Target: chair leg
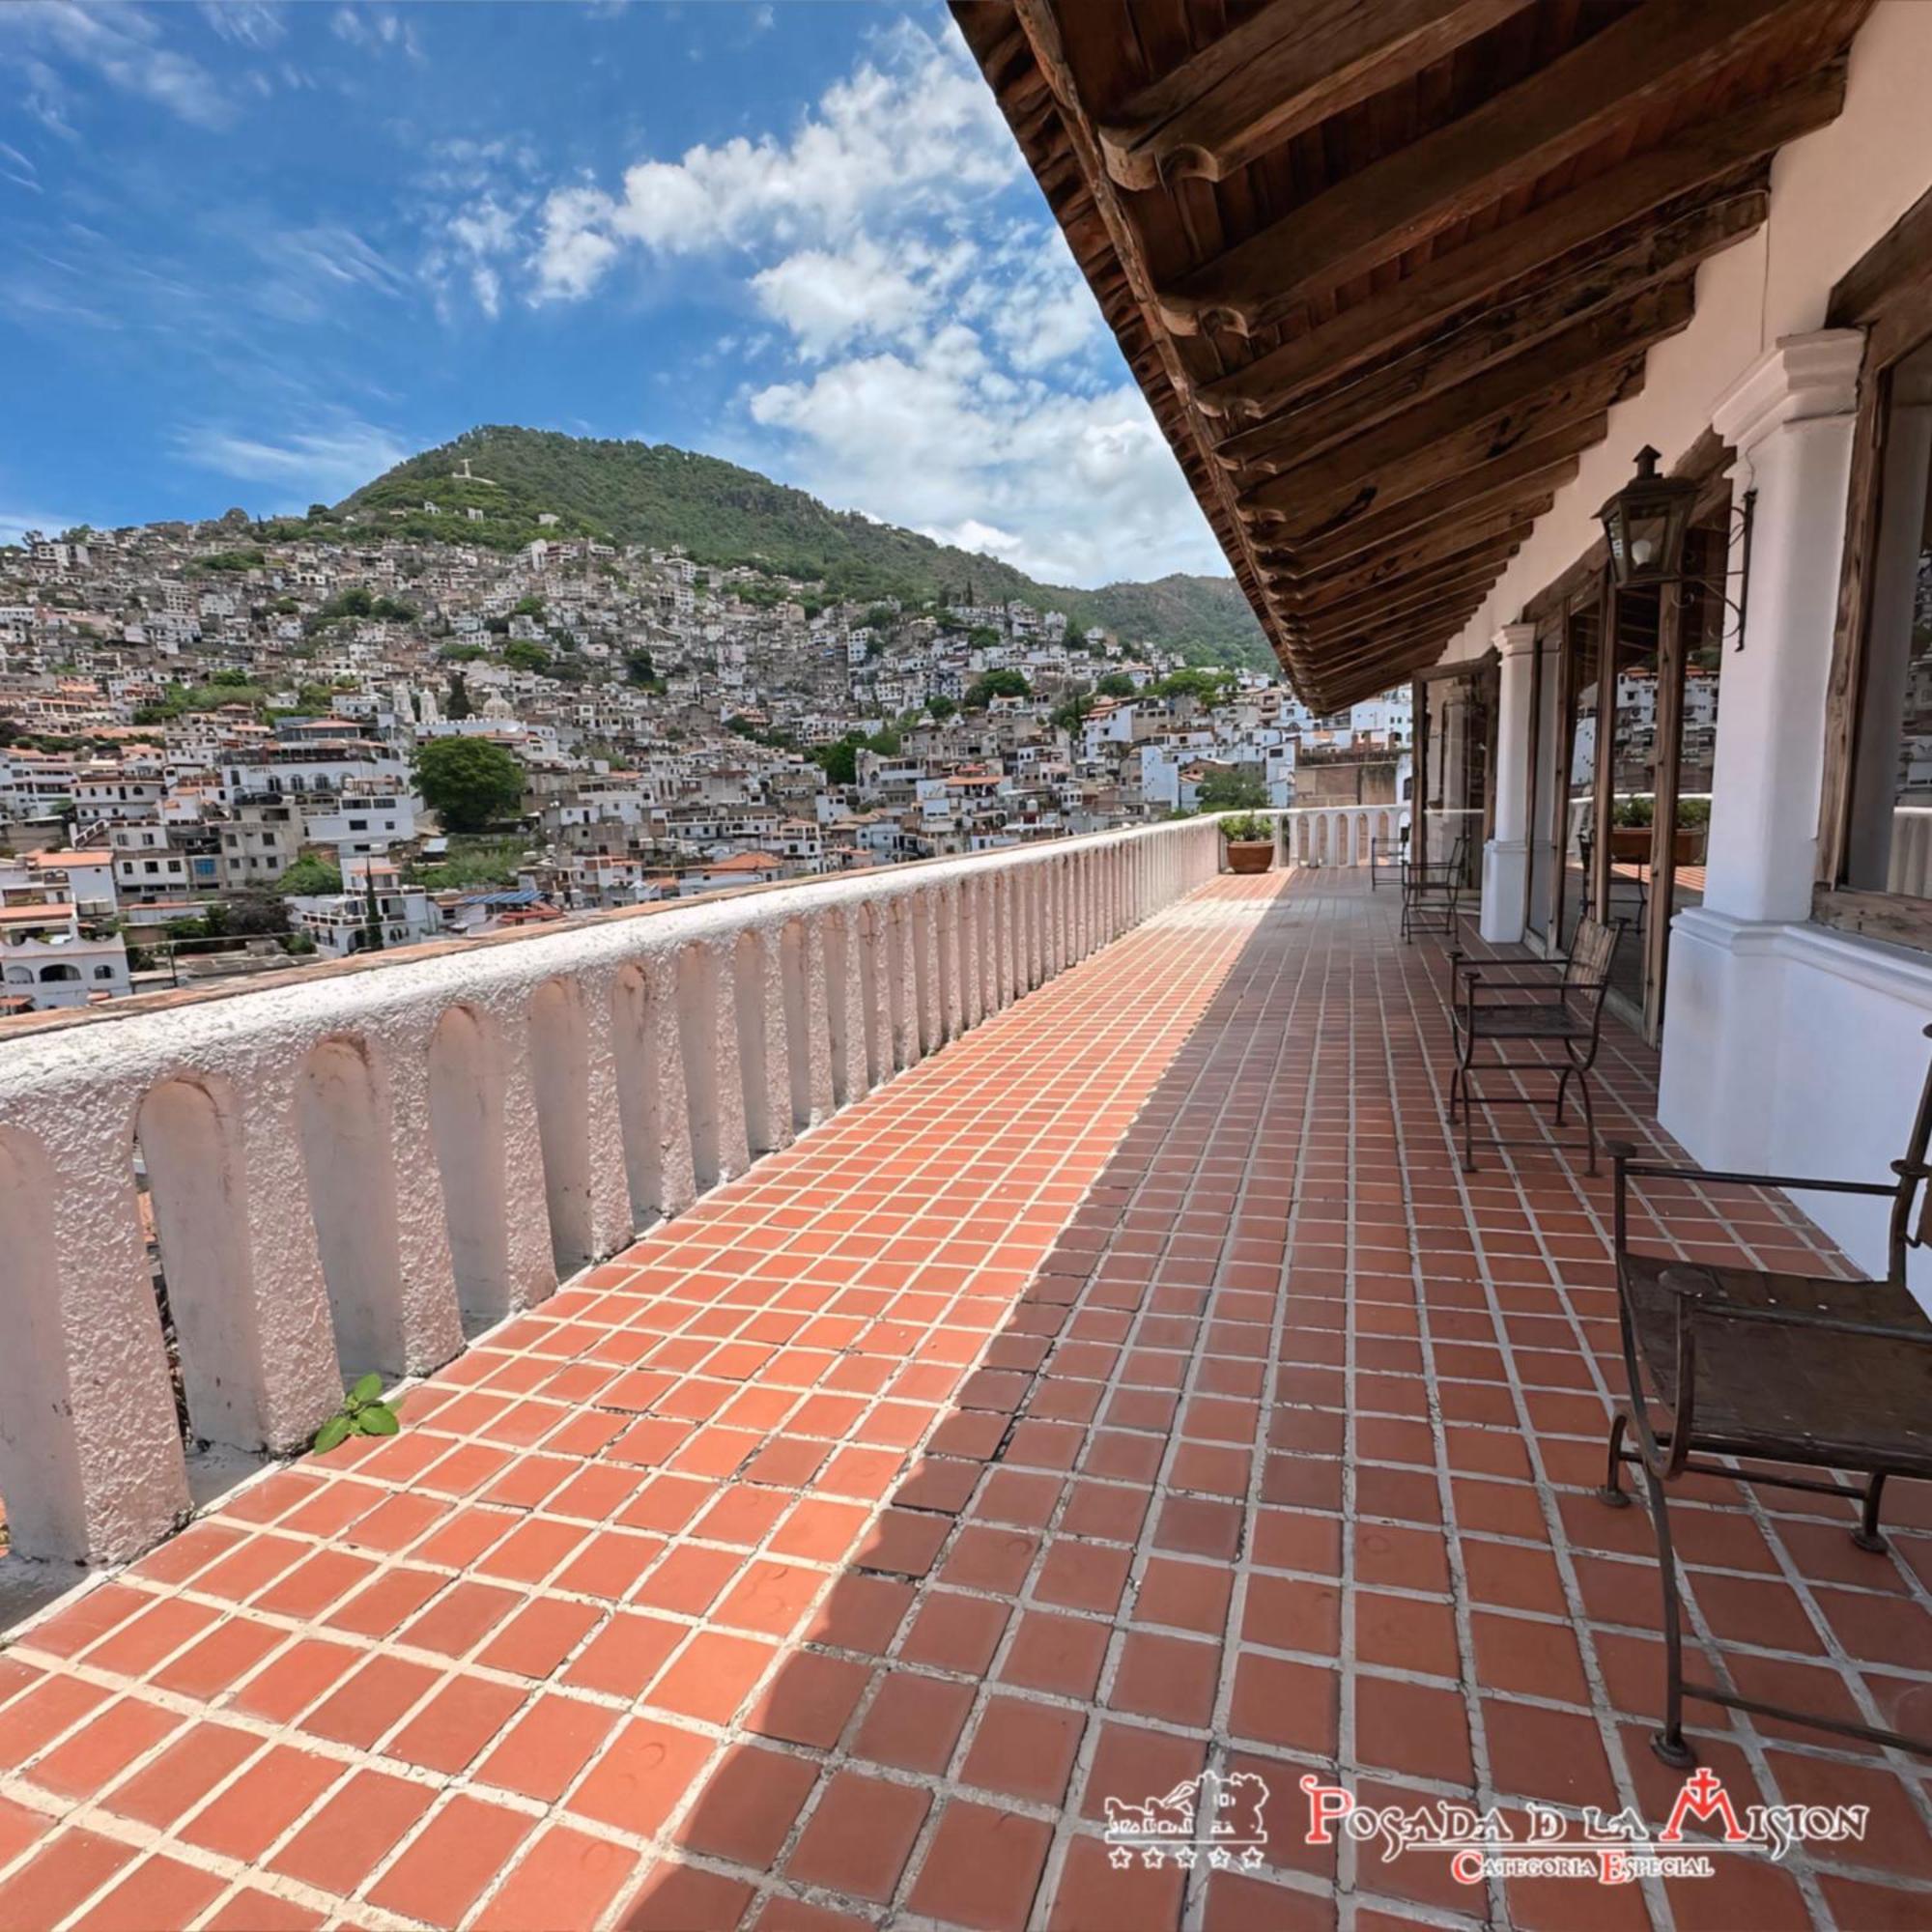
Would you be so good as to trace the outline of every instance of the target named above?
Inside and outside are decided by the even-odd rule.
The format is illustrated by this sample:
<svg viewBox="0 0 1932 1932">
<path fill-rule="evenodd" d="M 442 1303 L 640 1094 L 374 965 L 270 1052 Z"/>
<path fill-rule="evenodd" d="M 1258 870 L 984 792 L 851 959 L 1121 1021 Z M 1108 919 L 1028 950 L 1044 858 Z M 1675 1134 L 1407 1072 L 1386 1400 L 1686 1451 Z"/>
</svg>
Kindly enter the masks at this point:
<svg viewBox="0 0 1932 1932">
<path fill-rule="evenodd" d="M 1473 1130 L 1473 1108 L 1474 1102 L 1473 1082 L 1469 1075 L 1469 1069 L 1465 1067 L 1462 1094 L 1463 1152 L 1462 1165 L 1465 1173 L 1476 1172 Z"/>
<path fill-rule="evenodd" d="M 1873 1552 L 1883 1552 L 1888 1546 L 1879 1529 L 1880 1505 L 1887 1477 L 1883 1470 L 1869 1476 L 1862 1500 L 1860 1526 L 1852 1532 L 1852 1539 L 1859 1548 Z"/>
<path fill-rule="evenodd" d="M 1620 1411 L 1613 1416 L 1608 1438 L 1605 1485 L 1597 1492 L 1598 1499 L 1609 1507 L 1626 1508 L 1630 1506 L 1631 1496 L 1621 1484 L 1623 1443 L 1627 1426 L 1627 1417 Z"/>
<path fill-rule="evenodd" d="M 1575 1069 L 1573 1065 L 1566 1065 L 1560 1073 L 1554 1110 L 1553 1124 L 1558 1130 L 1563 1126 L 1565 1098 L 1568 1083 Z"/>
<path fill-rule="evenodd" d="M 1586 1173 L 1593 1177 L 1597 1174 L 1596 1140 L 1592 1101 L 1588 1069 L 1578 1068 L 1577 1082 L 1584 1114 L 1587 1154 Z"/>
<path fill-rule="evenodd" d="M 1662 1484 L 1646 1462 L 1643 1468 L 1657 1543 L 1662 1586 L 1667 1679 L 1664 1726 L 1651 1738 L 1651 1748 L 1661 1760 L 1673 1769 L 1689 1769 L 1696 1763 L 1695 1752 L 1684 1737 L 1682 1727 L 1683 1683 L 1681 1607 L 1673 1548 Z"/>
</svg>

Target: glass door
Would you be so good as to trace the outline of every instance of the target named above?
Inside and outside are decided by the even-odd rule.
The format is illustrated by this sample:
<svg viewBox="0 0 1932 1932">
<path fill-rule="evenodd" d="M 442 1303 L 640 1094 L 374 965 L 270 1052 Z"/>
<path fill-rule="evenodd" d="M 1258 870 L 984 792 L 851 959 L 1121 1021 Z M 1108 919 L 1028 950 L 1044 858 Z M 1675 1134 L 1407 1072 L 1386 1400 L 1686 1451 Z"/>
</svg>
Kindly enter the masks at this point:
<svg viewBox="0 0 1932 1932">
<path fill-rule="evenodd" d="M 1493 744 L 1498 678 L 1493 659 L 1418 680 L 1418 746 L 1421 756 L 1421 855 L 1434 865 L 1460 861 L 1463 884 L 1472 889 L 1480 886 L 1483 848 L 1492 809 Z"/>
<path fill-rule="evenodd" d="M 1611 991 L 1633 1018 L 1640 1017 L 1645 996 L 1647 947 L 1656 897 L 1653 860 L 1653 823 L 1658 784 L 1660 611 L 1665 595 L 1655 585 L 1613 593 L 1615 654 L 1608 736 L 1610 762 L 1605 839 L 1607 845 L 1603 875 L 1607 919 L 1623 923 L 1624 932 L 1611 966 Z"/>
<path fill-rule="evenodd" d="M 1594 585 L 1572 600 L 1564 618 L 1560 716 L 1561 731 L 1560 782 L 1553 786 L 1550 867 L 1557 952 L 1568 952 L 1578 920 L 1595 903 L 1592 880 L 1597 854 L 1594 833 L 1598 757 L 1598 714 L 1601 679 L 1602 598 Z"/>
<path fill-rule="evenodd" d="M 1557 883 L 1550 856 L 1554 792 L 1561 753 L 1562 656 L 1562 625 L 1560 617 L 1551 628 L 1539 627 L 1533 663 L 1531 698 L 1530 796 L 1527 817 L 1525 936 L 1533 951 L 1546 954 L 1552 951 L 1551 921 Z"/>
<path fill-rule="evenodd" d="M 1722 588 L 1728 556 L 1728 506 L 1710 523 L 1693 526 L 1687 536 L 1684 582 L 1664 592 L 1659 620 L 1657 741 L 1652 799 L 1648 815 L 1651 838 L 1643 955 L 1642 1028 L 1650 1041 L 1661 1039 L 1664 1012 L 1671 920 L 1678 910 L 1702 904 L 1726 613 Z"/>
</svg>

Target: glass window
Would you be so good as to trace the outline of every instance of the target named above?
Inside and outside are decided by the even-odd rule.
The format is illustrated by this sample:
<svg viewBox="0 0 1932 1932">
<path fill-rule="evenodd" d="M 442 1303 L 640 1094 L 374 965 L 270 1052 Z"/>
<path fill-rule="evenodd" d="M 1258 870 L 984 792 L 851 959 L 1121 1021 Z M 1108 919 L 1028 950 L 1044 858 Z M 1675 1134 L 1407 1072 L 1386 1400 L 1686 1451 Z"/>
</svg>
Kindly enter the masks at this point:
<svg viewBox="0 0 1932 1932">
<path fill-rule="evenodd" d="M 1859 716 L 1845 882 L 1855 888 L 1932 898 L 1932 531 L 1928 506 L 1932 477 L 1932 343 L 1905 357 L 1890 373 Z"/>
<path fill-rule="evenodd" d="M 1568 709 L 1568 768 L 1561 802 L 1560 853 L 1559 951 L 1567 953 L 1579 920 L 1590 910 L 1593 888 L 1590 867 L 1593 849 L 1600 685 L 1601 613 L 1595 592 L 1569 611 L 1566 624 L 1565 685 Z"/>
</svg>

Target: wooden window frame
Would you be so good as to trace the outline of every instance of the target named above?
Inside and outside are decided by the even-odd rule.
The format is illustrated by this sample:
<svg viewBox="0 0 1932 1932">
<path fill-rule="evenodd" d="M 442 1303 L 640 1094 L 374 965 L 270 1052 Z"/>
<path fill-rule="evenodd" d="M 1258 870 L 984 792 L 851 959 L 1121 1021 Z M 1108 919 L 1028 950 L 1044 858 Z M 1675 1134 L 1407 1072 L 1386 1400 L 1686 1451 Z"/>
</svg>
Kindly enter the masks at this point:
<svg viewBox="0 0 1932 1932">
<path fill-rule="evenodd" d="M 1866 339 L 1859 384 L 1845 528 L 1829 684 L 1812 919 L 1823 925 L 1932 953 L 1932 899 L 1844 885 L 1848 852 L 1855 758 L 1869 640 L 1871 572 L 1878 535 L 1891 378 L 1898 361 L 1932 338 L 1932 190 L 1928 190 L 1834 287 L 1827 310 L 1828 327 L 1863 329 Z"/>
<path fill-rule="evenodd" d="M 1427 857 L 1426 838 L 1423 832 L 1428 807 L 1428 762 L 1431 734 L 1428 727 L 1428 696 L 1431 685 L 1461 677 L 1488 679 L 1490 686 L 1485 764 L 1485 794 L 1481 834 L 1465 856 L 1480 882 L 1481 851 L 1493 835 L 1499 706 L 1496 700 L 1500 652 L 1493 645 L 1478 656 L 1438 664 L 1411 674 L 1413 795 L 1411 801 L 1410 852 Z"/>
</svg>

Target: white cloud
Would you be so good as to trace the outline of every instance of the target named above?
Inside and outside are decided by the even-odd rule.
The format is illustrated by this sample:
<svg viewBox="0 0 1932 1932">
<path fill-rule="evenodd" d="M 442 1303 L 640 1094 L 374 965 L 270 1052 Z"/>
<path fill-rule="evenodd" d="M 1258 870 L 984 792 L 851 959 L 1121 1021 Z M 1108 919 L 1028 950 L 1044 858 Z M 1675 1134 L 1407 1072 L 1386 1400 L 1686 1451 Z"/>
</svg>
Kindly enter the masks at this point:
<svg viewBox="0 0 1932 1932">
<path fill-rule="evenodd" d="M 953 43 L 943 44 L 904 22 L 849 76 L 833 84 L 788 141 L 772 135 L 693 146 L 678 161 L 643 160 L 626 170 L 619 193 L 567 186 L 554 192 L 567 203 L 564 219 L 547 225 L 536 259 L 541 293 L 578 299 L 591 292 L 622 243 L 635 243 L 665 256 L 691 256 L 759 244 L 812 247 L 847 240 L 882 211 L 895 227 L 955 212 L 975 197 L 994 193 L 1014 180 L 1020 161 L 989 93 Z M 609 243 L 586 280 L 581 238 L 586 231 Z M 554 245 L 570 259 L 560 270 L 548 258 Z"/>
<path fill-rule="evenodd" d="M 28 82 L 26 105 L 38 120 L 61 131 L 71 131 L 66 110 L 67 89 L 54 63 L 81 68 L 119 92 L 158 104 L 185 122 L 208 128 L 221 128 L 233 121 L 235 108 L 201 63 L 165 44 L 157 19 L 133 8 L 85 8 L 53 0 L 14 0 L 0 9 L 0 43 L 10 35 L 32 51 L 17 62 Z"/>
<path fill-rule="evenodd" d="M 940 541 L 989 553 L 1048 582 L 1082 584 L 1185 570 L 1223 571 L 1226 566 L 1139 391 L 1124 384 L 1090 397 L 1059 392 L 1037 381 L 1013 381 L 990 361 L 973 330 L 950 324 L 915 356 L 890 353 L 839 362 L 802 382 L 767 385 L 748 398 L 753 421 L 785 436 L 799 481 L 833 502 L 917 528 Z"/>
<path fill-rule="evenodd" d="M 287 30 L 280 7 L 264 0 L 202 0 L 198 11 L 211 29 L 219 37 L 249 49 L 260 51 L 277 44 L 284 37 Z"/>
<path fill-rule="evenodd" d="M 804 486 L 837 505 L 1004 558 L 1052 582 L 1085 583 L 1226 566 L 1169 448 L 1120 362 L 1091 292 L 1027 179 L 1010 133 L 961 43 L 905 21 L 889 31 L 787 130 L 692 146 L 675 159 L 642 155 L 618 177 L 541 181 L 531 156 L 445 154 L 429 271 L 440 290 L 468 288 L 484 314 L 495 315 L 512 292 L 552 308 L 631 297 L 624 265 L 649 265 L 652 298 L 714 303 L 721 311 L 709 341 L 660 382 L 733 365 L 760 372 L 731 398 L 713 434 L 735 457 Z"/>
<path fill-rule="evenodd" d="M 619 246 L 604 230 L 610 199 L 594 188 L 579 187 L 554 191 L 545 203 L 542 219 L 542 239 L 537 258 L 540 294 L 571 298 L 586 296 L 596 285 Z"/>
<path fill-rule="evenodd" d="M 215 424 L 193 425 L 178 433 L 175 445 L 185 461 L 228 479 L 278 485 L 277 507 L 304 507 L 310 500 L 331 500 L 360 486 L 412 453 L 407 444 L 388 431 L 359 420 L 349 419 L 284 436 L 279 441 L 251 437 Z"/>
<path fill-rule="evenodd" d="M 901 338 L 926 320 L 935 302 L 929 275 L 923 278 L 869 238 L 862 235 L 843 250 L 802 249 L 753 275 L 750 285 L 763 311 L 789 329 L 806 357 L 814 359 L 858 337 Z"/>
<path fill-rule="evenodd" d="M 413 22 L 390 7 L 343 5 L 331 15 L 330 26 L 335 36 L 350 45 L 379 54 L 387 50 L 398 50 L 416 62 L 426 57 Z"/>
<path fill-rule="evenodd" d="M 34 530 L 45 535 L 56 535 L 63 530 L 77 526 L 82 519 L 41 510 L 12 508 L 0 504 L 0 546 L 19 544 L 27 531 Z"/>
<path fill-rule="evenodd" d="M 36 193 L 44 191 L 38 178 L 38 171 L 30 158 L 18 150 L 4 142 L 0 142 L 0 178 Z"/>
</svg>

